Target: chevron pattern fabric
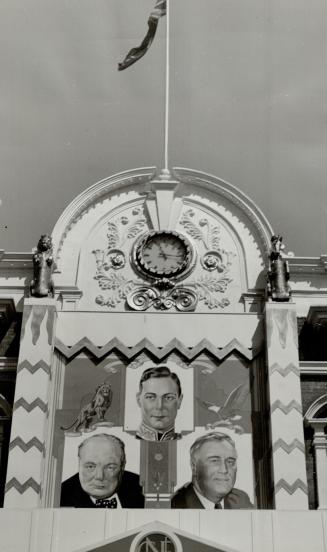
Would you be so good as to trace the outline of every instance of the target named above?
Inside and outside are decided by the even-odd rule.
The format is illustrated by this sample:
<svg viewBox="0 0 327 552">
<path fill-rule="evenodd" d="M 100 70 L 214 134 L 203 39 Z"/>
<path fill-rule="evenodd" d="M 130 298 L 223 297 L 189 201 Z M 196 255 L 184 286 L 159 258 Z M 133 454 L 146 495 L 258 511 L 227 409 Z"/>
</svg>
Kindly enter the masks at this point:
<svg viewBox="0 0 327 552">
<path fill-rule="evenodd" d="M 289 305 L 274 305 L 267 305 L 266 318 L 268 341 L 269 396 L 271 407 L 271 427 L 274 477 L 274 492 L 276 509 L 307 509 L 308 505 L 304 441 L 299 362 L 297 345 L 293 335 L 297 328 L 293 308 Z"/>
<path fill-rule="evenodd" d="M 22 507 L 39 507 L 45 451 L 45 437 L 48 418 L 48 392 L 50 383 L 53 352 L 54 331 L 56 316 L 56 309 L 54 300 L 49 298 L 49 303 L 39 305 L 35 299 L 27 299 L 24 308 L 24 331 L 21 343 L 17 374 L 15 403 L 14 407 L 15 415 L 12 422 L 11 439 L 9 447 L 10 452 L 7 471 L 7 482 L 6 486 L 5 507 L 13 508 Z M 33 347 L 31 347 L 30 341 L 31 335 L 33 340 Z M 32 489 L 33 493 L 27 492 Z"/>
<path fill-rule="evenodd" d="M 92 355 L 96 358 L 100 359 L 104 357 L 114 350 L 118 351 L 128 360 L 135 357 L 136 355 L 148 352 L 157 359 L 161 360 L 169 354 L 174 352 L 175 350 L 189 360 L 196 358 L 201 352 L 208 352 L 215 358 L 222 360 L 233 352 L 237 352 L 247 360 L 251 360 L 259 353 L 259 349 L 254 350 L 247 348 L 236 339 L 232 340 L 223 347 L 219 348 L 206 339 L 202 339 L 198 344 L 191 348 L 187 346 L 178 339 L 172 339 L 169 343 L 162 347 L 158 347 L 149 340 L 145 338 L 140 341 L 132 347 L 127 346 L 116 338 L 111 339 L 108 343 L 100 347 L 95 344 L 88 338 L 84 337 L 76 343 L 71 346 L 65 345 L 62 341 L 57 338 L 55 342 L 55 348 L 64 356 L 68 359 L 73 357 L 83 350 L 87 350 Z"/>
</svg>

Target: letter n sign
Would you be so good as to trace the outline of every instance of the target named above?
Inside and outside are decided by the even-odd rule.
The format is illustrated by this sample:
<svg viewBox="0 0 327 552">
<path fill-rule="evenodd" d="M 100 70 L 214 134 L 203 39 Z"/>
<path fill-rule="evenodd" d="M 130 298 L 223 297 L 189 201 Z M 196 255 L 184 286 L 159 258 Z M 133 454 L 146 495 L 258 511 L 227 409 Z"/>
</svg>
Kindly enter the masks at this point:
<svg viewBox="0 0 327 552">
<path fill-rule="evenodd" d="M 158 533 L 152 533 L 142 538 L 142 539 L 137 546 L 135 552 L 176 552 L 175 546 L 171 538 L 166 535 Z"/>
</svg>

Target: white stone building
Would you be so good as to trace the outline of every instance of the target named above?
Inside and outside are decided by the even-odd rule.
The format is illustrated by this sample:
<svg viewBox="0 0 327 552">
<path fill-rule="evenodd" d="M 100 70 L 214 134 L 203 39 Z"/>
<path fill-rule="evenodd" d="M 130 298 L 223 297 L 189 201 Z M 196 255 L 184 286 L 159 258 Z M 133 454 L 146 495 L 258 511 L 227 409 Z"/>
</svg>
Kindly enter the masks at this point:
<svg viewBox="0 0 327 552">
<path fill-rule="evenodd" d="M 37 297 L 28 292 L 33 273 L 32 254 L 0 253 L 0 410 L 2 493 L 4 499 L 0 517 L 2 551 L 39 552 L 142 550 L 215 550 L 241 552 L 327 551 L 327 353 L 324 339 L 327 305 L 326 258 L 301 258 L 282 252 L 282 266 L 290 275 L 291 295 L 280 300 L 266 291 L 273 230 L 260 209 L 237 188 L 211 175 L 179 167 L 169 175 L 160 175 L 151 167 L 114 175 L 88 188 L 66 208 L 52 232 L 55 296 Z M 128 470 L 140 474 L 146 500 L 144 509 L 103 510 L 59 508 L 61 483 L 78 471 L 77 447 L 87 435 L 106 432 L 118 436 L 125 442 Z M 254 509 L 213 512 L 202 509 L 170 509 L 170 499 L 175 490 L 190 480 L 189 449 L 195 438 L 214 429 L 233 437 L 238 453 L 237 486 L 249 495 Z M 140 373 L 151 365 L 165 365 L 178 374 L 185 395 L 175 423 L 180 440 L 150 445 L 134 438 L 141 417 L 135 398 Z M 90 417 L 88 425 L 74 426 L 74 421 L 103 381 L 112 387 L 112 402 L 102 420 Z M 247 391 L 232 411 L 222 414 L 229 397 L 240 386 Z M 153 467 L 165 456 L 164 467 Z"/>
</svg>

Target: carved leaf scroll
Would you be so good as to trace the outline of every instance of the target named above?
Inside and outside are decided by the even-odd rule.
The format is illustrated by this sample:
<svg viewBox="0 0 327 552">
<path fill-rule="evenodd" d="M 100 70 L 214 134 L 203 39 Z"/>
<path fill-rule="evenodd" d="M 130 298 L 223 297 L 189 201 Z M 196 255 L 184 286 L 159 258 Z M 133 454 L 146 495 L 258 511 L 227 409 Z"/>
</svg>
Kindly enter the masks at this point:
<svg viewBox="0 0 327 552">
<path fill-rule="evenodd" d="M 210 226 L 209 229 L 209 234 L 208 238 L 209 244 L 209 248 L 218 251 L 220 248 L 220 228 L 217 226 Z"/>
<path fill-rule="evenodd" d="M 206 289 L 212 293 L 219 292 L 225 292 L 229 283 L 231 283 L 232 279 L 225 277 L 220 278 L 218 279 L 214 277 L 208 276 L 202 276 L 196 280 L 196 285 L 205 287 Z"/>
<path fill-rule="evenodd" d="M 100 289 L 105 290 L 109 289 L 114 290 L 126 290 L 127 287 L 133 287 L 134 284 L 132 280 L 127 280 L 123 275 L 116 272 L 109 272 L 108 274 L 101 272 L 94 277 L 98 282 Z"/>
<path fill-rule="evenodd" d="M 141 218 L 134 223 L 129 226 L 126 233 L 125 234 L 122 239 L 122 244 L 124 244 L 127 239 L 131 239 L 137 236 L 137 235 L 144 227 L 146 223 L 146 219 L 145 218 Z"/>
<path fill-rule="evenodd" d="M 214 294 L 219 293 L 223 293 L 226 291 L 228 284 L 233 280 L 226 277 L 217 278 L 209 276 L 203 276 L 188 284 L 194 287 L 198 296 L 198 300 L 203 302 L 207 305 L 209 309 L 218 308 L 224 308 L 230 305 L 230 301 L 225 297 L 219 298 Z"/>
<path fill-rule="evenodd" d="M 107 226 L 108 230 L 107 229 L 108 245 L 108 250 L 109 250 L 118 246 L 117 245 L 119 241 L 119 232 L 116 224 L 112 222 L 109 222 Z"/>
<path fill-rule="evenodd" d="M 125 301 L 128 294 L 134 288 L 135 284 L 132 280 L 128 280 L 121 276 L 116 274 L 110 274 L 110 278 L 108 283 L 104 277 L 101 279 L 96 276 L 95 279 L 99 279 L 99 286 L 102 290 L 111 289 L 111 294 L 105 298 L 101 295 L 96 297 L 96 303 L 102 306 L 107 306 L 113 308 L 123 301 Z"/>
<path fill-rule="evenodd" d="M 189 209 L 191 210 L 186 211 L 181 219 L 180 223 L 185 229 L 188 234 L 193 238 L 197 240 L 202 241 L 205 245 L 206 247 L 206 242 L 205 237 L 203 233 L 200 229 L 191 219 L 194 215 L 194 214 L 193 210 Z"/>
</svg>

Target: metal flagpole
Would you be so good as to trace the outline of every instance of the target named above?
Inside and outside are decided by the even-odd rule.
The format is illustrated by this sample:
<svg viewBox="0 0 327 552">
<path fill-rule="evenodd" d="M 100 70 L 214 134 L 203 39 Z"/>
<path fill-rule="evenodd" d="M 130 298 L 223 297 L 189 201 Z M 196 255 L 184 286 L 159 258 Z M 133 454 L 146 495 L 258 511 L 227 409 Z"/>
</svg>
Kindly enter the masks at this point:
<svg viewBox="0 0 327 552">
<path fill-rule="evenodd" d="M 169 83 L 170 75 L 170 0 L 166 0 L 166 60 L 165 83 L 165 113 L 164 136 L 164 165 L 163 174 L 168 177 L 170 176 L 169 165 L 169 104 L 170 82 Z"/>
</svg>

